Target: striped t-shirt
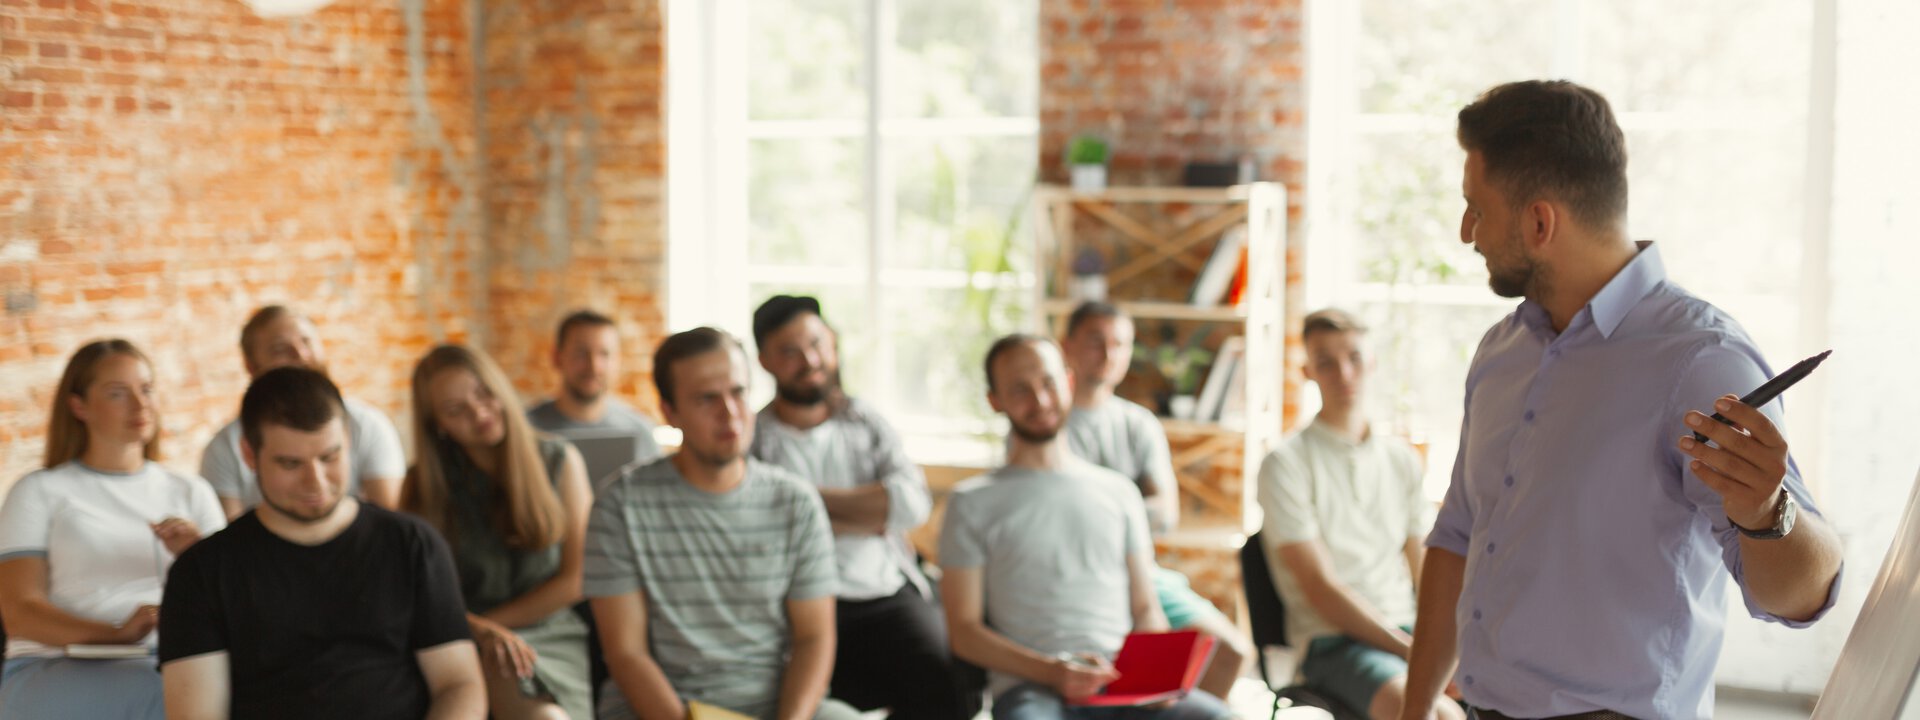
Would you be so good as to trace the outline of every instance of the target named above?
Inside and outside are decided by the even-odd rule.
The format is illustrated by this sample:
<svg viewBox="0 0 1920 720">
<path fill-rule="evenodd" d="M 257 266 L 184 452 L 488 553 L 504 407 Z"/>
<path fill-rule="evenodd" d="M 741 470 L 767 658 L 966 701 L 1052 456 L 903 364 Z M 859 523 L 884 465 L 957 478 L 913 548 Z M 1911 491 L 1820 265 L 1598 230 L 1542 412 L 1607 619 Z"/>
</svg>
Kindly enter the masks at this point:
<svg viewBox="0 0 1920 720">
<path fill-rule="evenodd" d="M 681 698 L 705 702 L 755 716 L 768 716 L 775 710 L 791 639 L 785 602 L 834 595 L 837 576 L 828 519 L 818 493 L 805 482 L 780 469 L 749 459 L 743 483 L 725 494 L 709 494 L 688 484 L 668 457 L 626 470 L 597 494 L 590 517 L 585 551 L 584 592 L 589 597 L 619 596 L 638 590 L 645 592 L 649 651 Z M 610 679 L 606 701 L 626 705 Z"/>
</svg>

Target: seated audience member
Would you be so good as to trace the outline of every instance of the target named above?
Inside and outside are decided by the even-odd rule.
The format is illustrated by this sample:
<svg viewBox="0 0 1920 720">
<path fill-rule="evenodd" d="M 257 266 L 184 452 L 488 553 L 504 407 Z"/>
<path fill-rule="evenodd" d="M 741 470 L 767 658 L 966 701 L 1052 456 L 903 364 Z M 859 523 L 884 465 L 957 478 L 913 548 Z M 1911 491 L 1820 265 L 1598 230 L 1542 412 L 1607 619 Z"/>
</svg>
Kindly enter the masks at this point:
<svg viewBox="0 0 1920 720">
<path fill-rule="evenodd" d="M 753 328 L 761 365 L 776 380 L 776 395 L 756 417 L 749 456 L 789 471 L 813 484 L 823 501 L 833 531 L 839 590 L 835 615 L 838 639 L 831 694 L 861 710 L 888 708 L 892 718 L 965 720 L 977 714 L 981 702 L 978 688 L 964 688 L 948 649 L 943 618 L 934 604 L 905 534 L 926 522 L 932 504 L 922 471 L 907 457 L 896 432 L 870 405 L 846 395 L 841 388 L 835 334 L 821 316 L 817 299 L 782 295 L 771 298 L 755 312 Z"/>
<path fill-rule="evenodd" d="M 348 493 L 351 443 L 344 400 L 324 374 L 304 368 L 283 367 L 256 377 L 242 400 L 243 459 L 258 474 L 261 503 L 224 530 L 193 546 L 172 568 L 160 617 L 160 659 L 170 720 L 210 718 L 298 718 L 368 720 L 387 718 L 484 718 L 487 692 L 465 619 L 456 574 L 445 543 L 426 522 L 355 500 Z"/>
<path fill-rule="evenodd" d="M 468 613 L 467 621 L 483 663 L 492 715 L 498 720 L 592 716 L 586 623 L 570 609 L 580 598 L 583 543 L 591 495 L 579 455 L 563 439 L 535 434 L 503 374 L 485 355 L 454 344 L 432 349 L 417 365 L 412 376 L 413 436 L 422 439 L 420 455 L 404 486 L 402 508 L 429 521 L 449 542 Z"/>
<path fill-rule="evenodd" d="M 1179 522 L 1179 490 L 1168 442 L 1159 418 L 1148 409 L 1116 395 L 1114 390 L 1127 374 L 1134 351 L 1134 325 L 1130 317 L 1113 305 L 1099 302 L 1082 303 L 1070 316 L 1062 349 L 1073 378 L 1073 405 L 1062 434 L 1073 454 L 1129 478 L 1146 501 L 1150 528 L 1157 534 L 1173 529 Z M 1199 686 L 1224 698 L 1255 653 L 1251 642 L 1226 615 L 1192 590 L 1186 577 L 1177 571 L 1155 567 L 1155 593 L 1172 629 L 1196 629 L 1217 639 L 1213 660 Z"/>
<path fill-rule="evenodd" d="M 400 439 L 387 415 L 370 405 L 350 398 L 345 401 L 347 426 L 353 454 L 348 460 L 349 494 L 389 509 L 397 508 L 406 462 Z M 258 309 L 241 330 L 240 349 L 248 373 L 253 378 L 278 367 L 295 366 L 326 372 L 324 354 L 314 325 L 308 318 L 285 306 L 273 305 Z M 204 450 L 201 460 L 201 475 L 212 485 L 230 521 L 259 503 L 262 498 L 255 473 L 242 459 L 240 423 L 237 419 L 217 432 Z"/>
<path fill-rule="evenodd" d="M 1399 718 L 1407 674 L 1418 577 L 1429 522 L 1419 457 L 1408 443 L 1375 432 L 1366 415 L 1367 381 L 1374 363 L 1365 346 L 1366 329 L 1346 312 L 1328 309 L 1308 315 L 1301 334 L 1308 358 L 1303 375 L 1318 386 L 1323 406 L 1311 424 L 1287 439 L 1262 462 L 1256 492 L 1265 517 L 1262 536 L 1275 584 L 1288 609 L 1289 636 L 1307 644 L 1301 670 L 1307 682 L 1374 720 Z M 1441 702 L 1436 711 L 1441 719 L 1465 717 L 1456 704 Z"/>
<path fill-rule="evenodd" d="M 536 429 L 564 436 L 631 432 L 638 440 L 635 460 L 650 460 L 661 456 L 661 450 L 653 438 L 654 422 L 614 396 L 613 384 L 620 376 L 621 352 L 616 324 L 609 317 L 590 310 L 581 310 L 568 315 L 559 325 L 552 361 L 562 380 L 561 392 L 552 399 L 533 406 L 525 415 Z M 590 477 L 589 483 L 602 479 Z"/>
<path fill-rule="evenodd" d="M 1221 701 L 1202 689 L 1168 705 L 1123 710 L 1079 708 L 1066 703 L 1092 695 L 1117 677 L 1109 661 L 1130 632 L 1157 632 L 1169 629 L 1153 592 L 1154 551 L 1140 495 L 1128 478 L 1074 456 L 1059 437 L 1069 410 L 1066 373 L 1058 347 L 1042 337 L 1015 335 L 998 340 L 986 356 L 988 399 L 995 410 L 1006 415 L 1012 427 L 1006 466 L 960 485 L 949 501 L 940 538 L 942 596 L 954 654 L 989 670 L 995 720 L 1052 720 L 1058 718 L 1137 718 L 1141 720 L 1198 720 L 1231 717 Z"/>
<path fill-rule="evenodd" d="M 826 698 L 835 650 L 834 612 L 836 573 L 827 516 L 817 491 L 801 479 L 745 456 L 754 432 L 746 396 L 749 370 L 742 346 L 720 330 L 700 328 L 669 336 L 654 354 L 654 379 L 667 421 L 684 433 L 680 451 L 648 464 L 629 467 L 601 488 L 593 504 L 588 532 L 585 581 L 611 677 L 601 697 L 601 718 L 685 718 L 696 702 L 759 718 L 857 718 L 855 710 Z"/>
<path fill-rule="evenodd" d="M 10 637 L 0 678 L 0 718 L 28 720 L 52 718 L 163 718 L 161 686 L 151 655 L 121 659 L 67 658 L 65 645 L 152 645 L 166 567 L 174 557 L 225 522 L 216 498 L 204 482 L 166 469 L 157 463 L 160 422 L 151 362 L 125 339 L 93 341 L 74 353 L 52 398 L 44 468 L 26 475 L 13 486 L 0 510 L 0 611 Z"/>
</svg>

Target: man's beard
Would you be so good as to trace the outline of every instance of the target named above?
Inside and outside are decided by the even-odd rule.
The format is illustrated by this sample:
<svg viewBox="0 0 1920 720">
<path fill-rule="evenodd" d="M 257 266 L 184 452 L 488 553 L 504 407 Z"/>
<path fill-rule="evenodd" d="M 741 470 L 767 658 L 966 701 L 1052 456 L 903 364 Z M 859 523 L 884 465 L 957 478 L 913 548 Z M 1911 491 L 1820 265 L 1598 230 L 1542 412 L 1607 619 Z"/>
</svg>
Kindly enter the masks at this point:
<svg viewBox="0 0 1920 720">
<path fill-rule="evenodd" d="M 1036 444 L 1042 444 L 1053 441 L 1064 427 L 1064 423 L 1058 424 L 1050 428 L 1041 429 L 1027 427 L 1016 421 L 1010 421 L 1011 432 L 1025 442 Z"/>
<path fill-rule="evenodd" d="M 336 512 L 345 496 L 339 496 L 322 510 L 313 515 L 304 514 L 282 506 L 271 498 L 263 493 L 261 498 L 262 503 L 270 507 L 281 516 L 299 523 L 310 525 L 325 521 Z"/>
<path fill-rule="evenodd" d="M 839 390 L 840 380 L 839 368 L 826 372 L 826 378 L 819 384 L 811 387 L 782 382 L 776 383 L 776 394 L 782 401 L 799 406 L 814 406 L 826 401 Z"/>
<path fill-rule="evenodd" d="M 1526 256 L 1522 243 L 1520 230 L 1516 227 L 1508 236 L 1505 250 L 1515 259 L 1515 265 L 1507 268 L 1496 268 L 1489 264 L 1489 286 L 1496 295 L 1505 298 L 1526 298 L 1536 290 L 1544 276 L 1543 270 L 1535 260 Z"/>
<path fill-rule="evenodd" d="M 573 383 L 566 383 L 564 388 L 569 397 L 577 403 L 582 404 L 591 404 L 599 400 L 607 394 L 604 385 L 600 390 L 591 392 L 585 391 Z"/>
</svg>

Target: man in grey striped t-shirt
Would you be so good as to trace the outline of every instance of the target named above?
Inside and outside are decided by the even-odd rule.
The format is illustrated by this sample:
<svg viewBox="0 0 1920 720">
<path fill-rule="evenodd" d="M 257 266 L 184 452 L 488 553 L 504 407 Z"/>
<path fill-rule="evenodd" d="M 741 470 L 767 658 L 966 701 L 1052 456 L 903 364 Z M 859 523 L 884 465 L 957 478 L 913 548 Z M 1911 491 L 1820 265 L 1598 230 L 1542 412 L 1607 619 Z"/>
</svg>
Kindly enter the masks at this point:
<svg viewBox="0 0 1920 720">
<path fill-rule="evenodd" d="M 655 352 L 655 381 L 667 420 L 683 432 L 683 447 L 672 456 L 624 471 L 599 492 L 590 515 L 585 563 L 584 593 L 591 599 L 611 677 L 601 696 L 600 718 L 687 717 L 690 702 L 716 706 L 758 718 L 857 718 L 848 706 L 825 699 L 835 651 L 834 611 L 836 576 L 827 516 L 818 495 L 802 480 L 744 457 L 752 435 L 751 412 L 746 405 L 747 363 L 739 343 L 717 329 L 701 328 L 673 335 Z"/>
</svg>

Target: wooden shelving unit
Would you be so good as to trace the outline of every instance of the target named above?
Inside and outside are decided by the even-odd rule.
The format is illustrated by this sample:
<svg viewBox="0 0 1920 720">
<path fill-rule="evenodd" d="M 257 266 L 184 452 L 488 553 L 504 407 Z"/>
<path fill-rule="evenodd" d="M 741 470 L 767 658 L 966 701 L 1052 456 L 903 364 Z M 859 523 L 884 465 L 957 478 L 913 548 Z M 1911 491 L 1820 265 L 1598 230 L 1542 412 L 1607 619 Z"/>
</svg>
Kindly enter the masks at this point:
<svg viewBox="0 0 1920 720">
<path fill-rule="evenodd" d="M 1231 427 L 1217 423 L 1163 418 L 1186 511 L 1182 526 L 1231 534 L 1251 531 L 1258 518 L 1252 483 L 1262 459 L 1280 441 L 1283 404 L 1284 299 L 1286 210 L 1285 187 L 1274 183 L 1256 183 L 1225 188 L 1127 187 L 1082 194 L 1061 186 L 1041 185 L 1035 191 L 1036 267 L 1043 280 L 1036 287 L 1041 329 L 1062 336 L 1066 318 L 1080 301 L 1067 296 L 1072 280 L 1072 262 L 1084 248 L 1093 248 L 1107 260 L 1108 300 L 1135 317 L 1137 326 L 1146 322 L 1211 323 L 1225 336 L 1244 337 L 1244 422 Z M 1164 291 L 1189 286 L 1222 234 L 1238 226 L 1246 226 L 1248 261 L 1244 302 L 1238 306 L 1195 306 Z"/>
</svg>

